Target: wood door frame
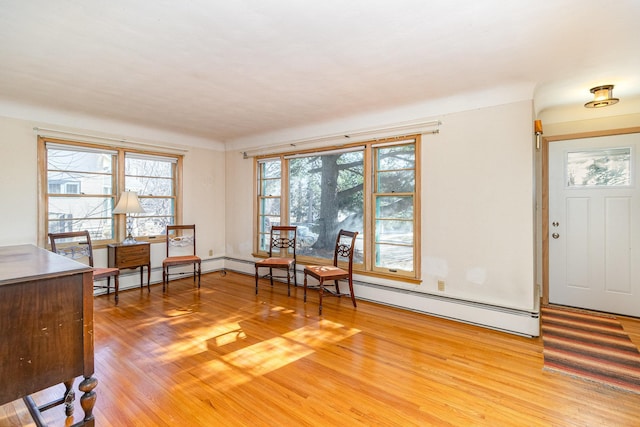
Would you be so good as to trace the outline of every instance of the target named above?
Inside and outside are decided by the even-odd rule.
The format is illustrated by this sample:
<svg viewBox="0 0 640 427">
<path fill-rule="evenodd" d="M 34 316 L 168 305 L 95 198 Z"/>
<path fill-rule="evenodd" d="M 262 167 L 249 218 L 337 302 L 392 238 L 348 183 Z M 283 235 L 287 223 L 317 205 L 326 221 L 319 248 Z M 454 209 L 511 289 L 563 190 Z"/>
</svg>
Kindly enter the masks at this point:
<svg viewBox="0 0 640 427">
<path fill-rule="evenodd" d="M 549 304 L 549 144 L 554 142 L 596 137 L 622 135 L 636 133 L 640 133 L 640 127 L 627 128 L 597 131 L 585 132 L 571 134 L 543 137 L 541 149 L 541 162 L 542 172 L 541 176 L 542 194 L 541 196 L 542 212 L 542 304 L 545 305 Z"/>
</svg>

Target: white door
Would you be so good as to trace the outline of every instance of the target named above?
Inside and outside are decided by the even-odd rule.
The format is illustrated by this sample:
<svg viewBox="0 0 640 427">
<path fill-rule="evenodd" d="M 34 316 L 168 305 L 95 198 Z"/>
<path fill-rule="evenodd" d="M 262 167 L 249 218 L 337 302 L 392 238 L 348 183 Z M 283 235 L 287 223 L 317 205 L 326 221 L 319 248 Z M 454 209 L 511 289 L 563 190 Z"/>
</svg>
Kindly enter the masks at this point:
<svg viewBox="0 0 640 427">
<path fill-rule="evenodd" d="M 640 317 L 640 134 L 628 134 L 554 142 L 549 144 L 549 298 L 552 303 Z"/>
</svg>

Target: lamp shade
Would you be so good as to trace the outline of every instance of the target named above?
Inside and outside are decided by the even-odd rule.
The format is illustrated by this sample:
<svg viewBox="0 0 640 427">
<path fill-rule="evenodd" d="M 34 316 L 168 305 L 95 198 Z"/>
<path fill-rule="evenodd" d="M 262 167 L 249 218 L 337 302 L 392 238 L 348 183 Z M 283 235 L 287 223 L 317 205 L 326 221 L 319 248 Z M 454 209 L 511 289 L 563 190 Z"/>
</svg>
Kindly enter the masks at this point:
<svg viewBox="0 0 640 427">
<path fill-rule="evenodd" d="M 130 191 L 126 191 L 122 193 L 120 198 L 113 212 L 115 214 L 143 213 L 145 212 L 140 203 L 136 192 Z"/>
</svg>

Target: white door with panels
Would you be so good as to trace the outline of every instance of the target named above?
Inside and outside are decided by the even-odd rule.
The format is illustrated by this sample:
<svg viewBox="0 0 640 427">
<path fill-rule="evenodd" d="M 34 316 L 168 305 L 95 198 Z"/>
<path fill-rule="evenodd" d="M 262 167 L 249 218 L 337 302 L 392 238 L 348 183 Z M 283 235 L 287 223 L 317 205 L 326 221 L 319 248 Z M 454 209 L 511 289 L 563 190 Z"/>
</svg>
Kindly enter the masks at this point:
<svg viewBox="0 0 640 427">
<path fill-rule="evenodd" d="M 640 134 L 627 134 L 553 142 L 549 146 L 549 299 L 551 303 L 640 317 Z"/>
</svg>

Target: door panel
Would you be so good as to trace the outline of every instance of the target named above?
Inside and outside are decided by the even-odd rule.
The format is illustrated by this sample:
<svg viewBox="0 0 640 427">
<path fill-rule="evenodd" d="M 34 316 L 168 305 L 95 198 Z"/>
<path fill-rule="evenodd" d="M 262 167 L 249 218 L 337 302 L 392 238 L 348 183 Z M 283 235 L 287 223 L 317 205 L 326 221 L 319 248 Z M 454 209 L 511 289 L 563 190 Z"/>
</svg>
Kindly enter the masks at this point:
<svg viewBox="0 0 640 427">
<path fill-rule="evenodd" d="M 554 142 L 549 145 L 549 301 L 553 303 L 635 316 L 640 316 L 640 174 L 637 169 L 640 164 L 640 134 L 629 134 Z"/>
</svg>

